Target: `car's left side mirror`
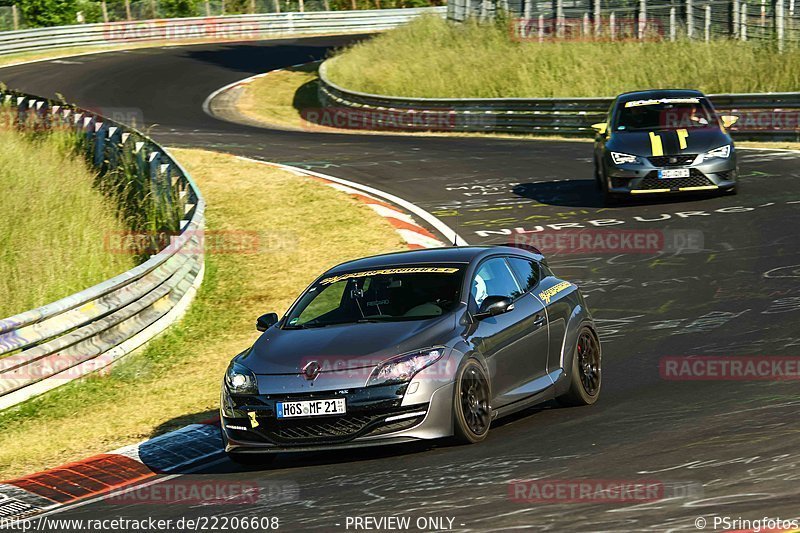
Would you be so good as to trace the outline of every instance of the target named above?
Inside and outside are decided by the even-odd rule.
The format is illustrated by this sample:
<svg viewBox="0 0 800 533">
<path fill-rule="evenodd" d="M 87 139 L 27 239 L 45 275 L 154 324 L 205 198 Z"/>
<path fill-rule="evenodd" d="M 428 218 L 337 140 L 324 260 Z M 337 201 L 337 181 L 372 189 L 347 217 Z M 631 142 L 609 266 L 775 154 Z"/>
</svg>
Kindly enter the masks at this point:
<svg viewBox="0 0 800 533">
<path fill-rule="evenodd" d="M 257 319 L 256 325 L 256 329 L 261 332 L 265 331 L 270 327 L 278 322 L 279 318 L 277 314 L 273 312 L 262 315 Z"/>
<path fill-rule="evenodd" d="M 607 131 L 608 125 L 605 121 L 601 123 L 597 123 L 592 125 L 591 127 L 596 133 L 600 135 L 604 135 Z"/>
<path fill-rule="evenodd" d="M 726 115 L 727 116 L 722 116 L 720 117 L 725 128 L 729 128 L 737 122 L 739 118 L 738 116 Z"/>
<path fill-rule="evenodd" d="M 479 320 L 511 311 L 514 309 L 514 304 L 511 298 L 500 296 L 487 296 L 481 304 L 478 311 L 474 316 L 475 320 Z"/>
</svg>

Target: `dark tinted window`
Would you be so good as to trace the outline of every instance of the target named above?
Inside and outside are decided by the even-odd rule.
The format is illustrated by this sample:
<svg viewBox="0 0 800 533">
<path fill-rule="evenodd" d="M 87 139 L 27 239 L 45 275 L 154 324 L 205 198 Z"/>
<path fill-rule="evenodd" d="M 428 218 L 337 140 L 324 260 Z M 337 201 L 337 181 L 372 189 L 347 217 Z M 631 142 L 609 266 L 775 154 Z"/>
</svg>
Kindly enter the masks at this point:
<svg viewBox="0 0 800 533">
<path fill-rule="evenodd" d="M 471 294 L 475 302 L 479 307 L 487 296 L 500 296 L 513 298 L 519 295 L 519 288 L 504 258 L 496 258 L 490 259 L 481 264 L 472 281 L 471 288 Z"/>
<path fill-rule="evenodd" d="M 514 257 L 510 257 L 509 260 L 510 265 L 522 287 L 524 293 L 534 288 L 541 279 L 539 266 L 536 262 L 521 258 Z"/>
<path fill-rule="evenodd" d="M 304 294 L 286 321 L 286 328 L 321 327 L 326 325 L 369 321 L 417 320 L 436 317 L 453 310 L 460 300 L 460 290 L 463 278 L 463 265 L 455 264 L 440 265 L 408 265 L 335 275 L 321 279 Z"/>
<path fill-rule="evenodd" d="M 615 126 L 615 131 L 647 131 L 681 129 L 704 128 L 717 125 L 714 114 L 705 98 L 667 98 L 627 102 L 619 108 L 617 122 Z"/>
</svg>

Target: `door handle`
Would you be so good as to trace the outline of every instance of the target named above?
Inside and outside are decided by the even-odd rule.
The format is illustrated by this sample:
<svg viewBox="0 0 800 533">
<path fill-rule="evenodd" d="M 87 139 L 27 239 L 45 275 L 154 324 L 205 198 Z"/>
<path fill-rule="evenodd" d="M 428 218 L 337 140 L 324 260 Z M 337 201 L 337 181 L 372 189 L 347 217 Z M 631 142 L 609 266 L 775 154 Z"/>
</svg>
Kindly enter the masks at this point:
<svg viewBox="0 0 800 533">
<path fill-rule="evenodd" d="M 545 317 L 542 315 L 538 315 L 534 318 L 533 325 L 537 327 L 542 326 L 545 322 Z"/>
</svg>

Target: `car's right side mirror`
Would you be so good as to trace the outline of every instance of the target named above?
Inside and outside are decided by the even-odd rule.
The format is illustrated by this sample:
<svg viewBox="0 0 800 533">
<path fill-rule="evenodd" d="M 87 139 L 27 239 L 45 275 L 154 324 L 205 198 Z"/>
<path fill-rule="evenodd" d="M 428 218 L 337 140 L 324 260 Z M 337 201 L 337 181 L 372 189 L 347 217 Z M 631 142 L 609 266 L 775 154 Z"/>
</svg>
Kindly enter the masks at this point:
<svg viewBox="0 0 800 533">
<path fill-rule="evenodd" d="M 596 133 L 600 135 L 604 135 L 607 131 L 608 125 L 605 121 L 601 123 L 597 123 L 592 125 L 591 127 Z"/>
<path fill-rule="evenodd" d="M 277 323 L 279 319 L 277 313 L 272 312 L 262 315 L 257 319 L 256 326 L 256 330 L 263 332 L 273 325 Z"/>
<path fill-rule="evenodd" d="M 725 115 L 720 117 L 725 128 L 729 128 L 737 122 L 739 118 L 738 116 L 729 115 Z"/>
<path fill-rule="evenodd" d="M 489 317 L 494 316 L 514 310 L 514 304 L 511 298 L 503 296 L 487 296 L 481 304 L 478 311 L 473 317 L 477 320 L 481 320 Z"/>
</svg>

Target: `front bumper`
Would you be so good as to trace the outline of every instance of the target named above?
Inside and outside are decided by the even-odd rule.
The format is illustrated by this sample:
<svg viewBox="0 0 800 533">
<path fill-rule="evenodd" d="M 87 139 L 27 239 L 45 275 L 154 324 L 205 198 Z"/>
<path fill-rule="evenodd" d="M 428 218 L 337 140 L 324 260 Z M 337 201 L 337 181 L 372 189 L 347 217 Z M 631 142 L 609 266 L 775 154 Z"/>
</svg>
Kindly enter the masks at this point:
<svg viewBox="0 0 800 533">
<path fill-rule="evenodd" d="M 657 166 L 651 163 L 648 158 L 643 158 L 642 164 L 630 164 L 616 165 L 610 161 L 605 161 L 605 174 L 609 193 L 637 195 L 641 194 L 680 193 L 707 191 L 729 190 L 735 188 L 737 176 L 737 167 L 734 153 L 728 159 L 716 159 L 693 165 Z M 689 169 L 690 177 L 678 178 L 658 178 L 658 169 Z"/>
<path fill-rule="evenodd" d="M 247 453 L 273 453 L 291 451 L 309 451 L 400 443 L 451 436 L 453 432 L 452 408 L 453 384 L 449 383 L 436 390 L 430 395 L 429 402 L 402 406 L 405 386 L 384 386 L 307 394 L 267 395 L 227 397 L 224 391 L 222 402 L 230 402 L 221 412 L 221 425 L 226 452 Z M 275 404 L 279 401 L 302 400 L 345 397 L 347 404 L 347 413 L 343 415 L 277 419 Z"/>
</svg>

